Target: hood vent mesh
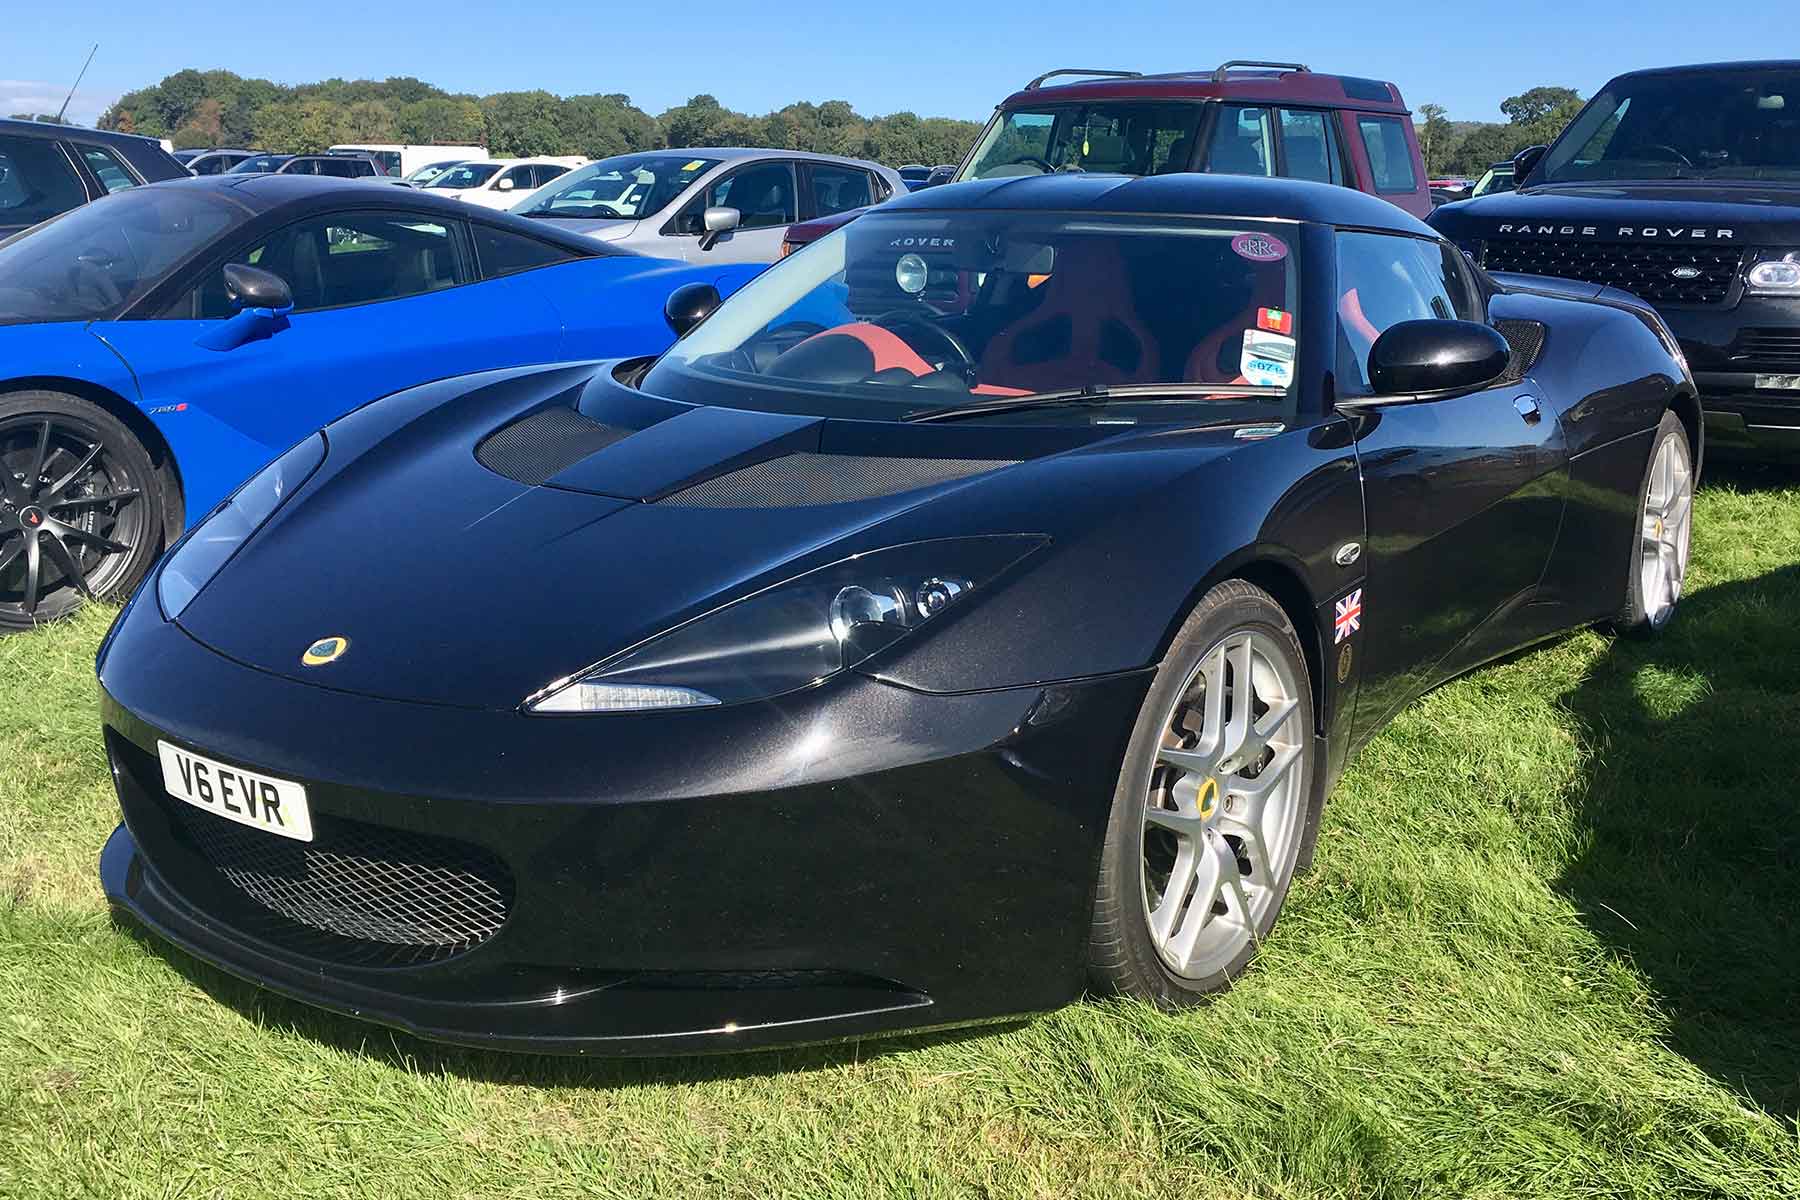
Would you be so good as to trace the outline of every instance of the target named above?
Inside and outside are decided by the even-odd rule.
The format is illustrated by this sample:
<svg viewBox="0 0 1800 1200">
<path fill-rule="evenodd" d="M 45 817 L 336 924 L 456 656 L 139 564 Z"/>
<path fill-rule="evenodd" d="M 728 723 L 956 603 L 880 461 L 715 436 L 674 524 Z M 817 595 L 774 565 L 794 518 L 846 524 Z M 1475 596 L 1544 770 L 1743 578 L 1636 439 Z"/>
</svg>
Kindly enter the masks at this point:
<svg viewBox="0 0 1800 1200">
<path fill-rule="evenodd" d="M 539 410 L 515 421 L 486 436 L 474 449 L 477 462 L 499 475 L 530 486 L 538 486 L 601 449 L 636 432 L 597 423 L 570 408 L 558 406 Z"/>
<path fill-rule="evenodd" d="M 662 498 L 661 503 L 704 508 L 762 509 L 834 504 L 861 501 L 927 487 L 1013 465 L 1016 460 L 940 459 L 885 457 L 863 457 L 799 453 L 752 465 L 693 485 Z"/>
<path fill-rule="evenodd" d="M 1537 321 L 1506 319 L 1499 319 L 1494 322 L 1496 330 L 1507 342 L 1511 350 L 1511 356 L 1506 374 L 1499 383 L 1517 383 L 1535 364 L 1542 351 L 1546 332 L 1545 326 Z"/>
</svg>

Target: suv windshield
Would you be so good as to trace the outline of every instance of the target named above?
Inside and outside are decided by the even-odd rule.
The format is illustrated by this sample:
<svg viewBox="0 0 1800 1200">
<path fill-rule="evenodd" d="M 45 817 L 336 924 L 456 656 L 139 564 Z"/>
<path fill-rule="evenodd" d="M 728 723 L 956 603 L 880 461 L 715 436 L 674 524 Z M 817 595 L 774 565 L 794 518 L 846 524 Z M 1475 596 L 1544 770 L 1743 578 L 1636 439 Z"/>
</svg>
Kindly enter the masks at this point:
<svg viewBox="0 0 1800 1200">
<path fill-rule="evenodd" d="M 1684 72 L 1623 78 L 1608 85 L 1581 112 L 1544 158 L 1540 182 L 1557 183 L 1603 180 L 1693 178 L 1783 179 L 1800 177 L 1800 71 L 1732 69 L 1711 73 Z"/>
<path fill-rule="evenodd" d="M 1084 389 L 1114 417 L 1121 406 L 1148 412 L 1174 398 L 1278 420 L 1287 410 L 1295 370 L 1297 277 L 1292 226 L 1261 222 L 981 211 L 874 211 L 775 265 L 674 346 L 642 381 L 646 391 L 683 400 L 793 412 L 888 419 L 992 403 L 996 414 L 1022 398 Z"/>
<path fill-rule="evenodd" d="M 499 163 L 464 163 L 448 169 L 425 184 L 425 188 L 439 188 L 456 189 L 477 187 L 488 181 L 502 167 Z"/>
<path fill-rule="evenodd" d="M 0 241 L 0 325 L 114 318 L 177 266 L 205 248 L 243 218 L 241 210 L 202 190 L 148 188 L 131 190 L 79 208 L 45 225 Z"/>
<path fill-rule="evenodd" d="M 514 212 L 531 217 L 610 219 L 638 219 L 660 210 L 721 160 L 673 154 L 631 154 L 604 159 L 566 174 L 545 190 L 527 207 L 516 208 Z"/>
<path fill-rule="evenodd" d="M 1204 109 L 1203 104 L 1110 101 L 1007 110 L 990 123 L 957 181 L 1068 171 L 1082 171 L 1150 175 L 1185 169 L 1190 159 L 1195 131 Z"/>
</svg>

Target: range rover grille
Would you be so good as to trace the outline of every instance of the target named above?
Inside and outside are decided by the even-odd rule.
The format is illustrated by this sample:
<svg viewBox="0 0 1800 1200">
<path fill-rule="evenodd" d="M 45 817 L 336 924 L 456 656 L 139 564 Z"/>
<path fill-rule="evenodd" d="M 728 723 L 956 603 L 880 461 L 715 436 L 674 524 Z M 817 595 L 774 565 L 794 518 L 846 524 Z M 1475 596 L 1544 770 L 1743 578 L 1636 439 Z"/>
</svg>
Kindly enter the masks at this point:
<svg viewBox="0 0 1800 1200">
<path fill-rule="evenodd" d="M 1488 270 L 1526 273 L 1579 280 L 1622 288 L 1652 302 L 1679 304 L 1719 304 L 1726 300 L 1739 271 L 1742 252 L 1734 247 L 1701 243 L 1685 244 L 1629 243 L 1498 237 L 1486 241 L 1483 264 Z"/>
</svg>

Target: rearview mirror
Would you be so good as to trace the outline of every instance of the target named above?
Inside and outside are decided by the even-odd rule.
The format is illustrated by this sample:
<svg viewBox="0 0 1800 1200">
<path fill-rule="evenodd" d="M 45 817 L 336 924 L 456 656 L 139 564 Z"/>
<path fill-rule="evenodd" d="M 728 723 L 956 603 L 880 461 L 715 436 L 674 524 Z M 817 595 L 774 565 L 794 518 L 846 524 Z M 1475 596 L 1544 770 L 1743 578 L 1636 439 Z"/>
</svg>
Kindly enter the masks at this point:
<svg viewBox="0 0 1800 1200">
<path fill-rule="evenodd" d="M 1519 151 L 1512 159 L 1515 184 L 1520 185 L 1543 157 L 1547 149 L 1545 145 L 1535 145 Z"/>
<path fill-rule="evenodd" d="M 1369 354 L 1368 377 L 1377 397 L 1434 397 L 1475 390 L 1490 385 L 1506 373 L 1511 357 L 1510 346 L 1498 332 L 1484 324 L 1457 320 L 1429 319 L 1400 322 L 1379 335 Z"/>
<path fill-rule="evenodd" d="M 718 308 L 722 300 L 717 288 L 708 283 L 694 282 L 675 289 L 669 296 L 665 304 L 665 320 L 679 339 L 709 316 Z"/>
<path fill-rule="evenodd" d="M 271 315 L 280 315 L 292 310 L 293 304 L 291 291 L 285 280 L 272 272 L 244 264 L 228 263 L 223 269 L 224 290 L 228 301 L 236 309 L 272 309 Z"/>
<path fill-rule="evenodd" d="M 740 210 L 726 206 L 709 206 L 704 211 L 702 218 L 703 231 L 699 249 L 709 251 L 722 235 L 739 227 L 742 218 Z"/>
</svg>

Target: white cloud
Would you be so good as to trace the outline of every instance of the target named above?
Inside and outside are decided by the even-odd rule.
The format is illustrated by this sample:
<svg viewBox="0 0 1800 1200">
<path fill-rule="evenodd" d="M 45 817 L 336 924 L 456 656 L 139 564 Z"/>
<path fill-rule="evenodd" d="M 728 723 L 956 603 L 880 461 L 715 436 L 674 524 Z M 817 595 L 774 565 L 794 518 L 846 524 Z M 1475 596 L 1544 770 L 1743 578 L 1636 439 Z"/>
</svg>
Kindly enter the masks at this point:
<svg viewBox="0 0 1800 1200">
<path fill-rule="evenodd" d="M 55 113 L 62 105 L 68 90 L 45 81 L 0 79 L 0 118 L 16 113 Z M 92 124 L 116 98 L 117 94 L 78 88 L 68 105 L 67 118 L 81 124 Z"/>
</svg>

